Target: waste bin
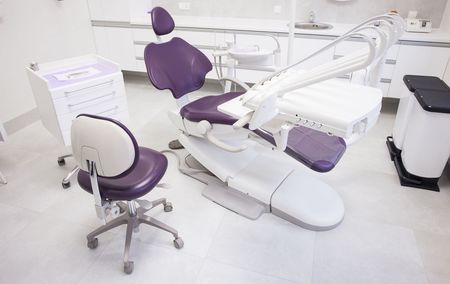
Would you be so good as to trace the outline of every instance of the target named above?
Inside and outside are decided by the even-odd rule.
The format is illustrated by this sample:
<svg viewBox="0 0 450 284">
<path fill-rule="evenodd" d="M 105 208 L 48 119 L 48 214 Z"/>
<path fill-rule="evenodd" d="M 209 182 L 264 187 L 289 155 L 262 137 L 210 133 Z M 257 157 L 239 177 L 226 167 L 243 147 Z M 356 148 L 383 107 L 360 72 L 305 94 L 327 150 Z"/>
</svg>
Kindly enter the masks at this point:
<svg viewBox="0 0 450 284">
<path fill-rule="evenodd" d="M 437 183 L 450 156 L 450 89 L 443 81 L 436 77 L 407 75 L 403 78 L 409 94 L 401 98 L 394 126 L 393 135 L 387 138 L 387 143 L 391 157 L 395 164 L 402 185 L 432 190 L 439 191 Z"/>
</svg>

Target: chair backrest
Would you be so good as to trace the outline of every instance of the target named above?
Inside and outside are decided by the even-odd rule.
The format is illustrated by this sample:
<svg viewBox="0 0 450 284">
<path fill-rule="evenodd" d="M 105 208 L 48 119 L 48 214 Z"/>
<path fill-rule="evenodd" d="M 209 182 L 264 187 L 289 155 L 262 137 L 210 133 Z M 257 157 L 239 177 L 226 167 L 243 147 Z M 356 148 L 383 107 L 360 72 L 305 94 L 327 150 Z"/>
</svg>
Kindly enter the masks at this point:
<svg viewBox="0 0 450 284">
<path fill-rule="evenodd" d="M 212 70 L 212 65 L 208 58 L 200 51 L 182 39 L 176 37 L 167 42 L 155 43 L 148 44 L 145 49 L 144 56 L 148 76 L 153 85 L 160 90 L 169 89 L 174 97 L 178 99 L 189 93 L 199 89 L 204 85 L 206 74 Z M 152 27 L 157 35 L 165 35 L 171 32 L 174 26 L 172 17 L 167 11 L 160 7 L 156 7 L 151 11 L 152 19 Z"/>
<path fill-rule="evenodd" d="M 98 175 L 105 177 L 117 177 L 126 174 L 134 168 L 139 158 L 139 148 L 135 138 L 127 128 L 119 122 L 109 118 L 92 115 L 80 114 L 73 122 L 71 130 L 71 139 L 73 155 L 82 170 L 89 171 L 88 165 L 88 161 L 95 162 Z"/>
</svg>

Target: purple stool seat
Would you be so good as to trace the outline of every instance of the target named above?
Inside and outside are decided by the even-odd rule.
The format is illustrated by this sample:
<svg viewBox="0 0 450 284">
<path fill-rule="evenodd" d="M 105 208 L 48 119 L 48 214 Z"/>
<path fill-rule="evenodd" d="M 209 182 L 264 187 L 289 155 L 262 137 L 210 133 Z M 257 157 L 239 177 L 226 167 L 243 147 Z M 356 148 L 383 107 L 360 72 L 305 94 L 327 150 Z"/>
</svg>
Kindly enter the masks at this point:
<svg viewBox="0 0 450 284">
<path fill-rule="evenodd" d="M 102 198 L 112 200 L 132 200 L 141 197 L 151 191 L 158 183 L 164 175 L 168 164 L 167 158 L 162 154 L 154 150 L 142 147 L 139 147 L 139 158 L 132 171 L 127 171 L 126 173 L 115 178 L 104 178 L 99 176 L 98 179 L 99 188 Z M 80 170 L 78 174 L 78 183 L 87 192 L 92 193 L 92 191 L 89 174 L 87 172 Z"/>
<path fill-rule="evenodd" d="M 289 132 L 288 141 L 285 153 L 302 163 L 313 170 L 319 172 L 327 172 L 333 169 L 338 162 L 346 150 L 346 143 L 342 138 L 334 136 L 330 136 L 322 132 L 301 126 L 300 126 L 293 129 Z M 269 134 L 255 129 L 255 133 L 275 146 L 274 138 Z"/>
<path fill-rule="evenodd" d="M 203 97 L 188 104 L 183 107 L 180 111 L 181 116 L 186 119 L 193 122 L 199 122 L 205 120 L 211 123 L 230 125 L 235 123 L 238 120 L 217 110 L 217 107 L 222 104 L 241 95 L 241 92 L 230 92 L 221 95 L 215 96 L 209 96 Z"/>
</svg>

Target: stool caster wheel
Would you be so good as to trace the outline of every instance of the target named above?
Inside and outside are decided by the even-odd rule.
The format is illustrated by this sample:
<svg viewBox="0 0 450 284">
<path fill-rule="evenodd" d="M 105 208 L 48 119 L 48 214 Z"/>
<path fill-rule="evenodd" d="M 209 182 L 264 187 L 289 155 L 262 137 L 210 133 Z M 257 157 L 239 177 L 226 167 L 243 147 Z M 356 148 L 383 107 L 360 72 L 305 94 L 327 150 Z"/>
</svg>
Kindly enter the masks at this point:
<svg viewBox="0 0 450 284">
<path fill-rule="evenodd" d="M 133 272 L 134 266 L 134 262 L 130 261 L 126 262 L 124 262 L 124 272 L 127 274 L 131 274 Z"/>
<path fill-rule="evenodd" d="M 98 238 L 95 238 L 91 240 L 88 240 L 87 244 L 88 248 L 93 249 L 97 248 L 98 246 Z"/>
<path fill-rule="evenodd" d="M 65 164 L 65 159 L 63 158 L 59 158 L 58 157 L 57 162 L 59 166 L 64 166 Z"/>
<path fill-rule="evenodd" d="M 173 241 L 175 248 L 179 249 L 183 248 L 184 244 L 183 240 L 179 237 L 177 237 L 177 239 L 176 237 L 174 241 Z"/>
<path fill-rule="evenodd" d="M 71 186 L 70 181 L 66 181 L 68 182 L 62 182 L 62 185 L 63 189 L 66 189 L 70 187 Z"/>
<path fill-rule="evenodd" d="M 171 212 L 173 209 L 173 207 L 171 203 L 170 202 L 166 202 L 164 205 L 164 211 L 167 212 Z"/>
</svg>

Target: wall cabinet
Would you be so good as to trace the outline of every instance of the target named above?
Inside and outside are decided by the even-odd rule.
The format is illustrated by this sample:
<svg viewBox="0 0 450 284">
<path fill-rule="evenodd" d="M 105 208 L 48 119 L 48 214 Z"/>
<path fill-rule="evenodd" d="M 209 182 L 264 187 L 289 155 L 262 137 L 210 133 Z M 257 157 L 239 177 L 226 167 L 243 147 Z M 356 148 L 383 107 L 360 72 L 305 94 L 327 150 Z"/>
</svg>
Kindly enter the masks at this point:
<svg viewBox="0 0 450 284">
<path fill-rule="evenodd" d="M 427 43 L 413 42 L 399 43 L 391 47 L 388 51 L 382 66 L 380 80 L 378 87 L 383 91 L 384 96 L 397 98 L 401 96 L 401 90 L 403 86 L 403 76 L 407 74 L 431 75 L 443 78 L 450 55 L 450 45 L 432 46 L 426 46 Z M 144 51 L 146 45 L 151 42 L 155 42 L 156 38 L 150 26 L 135 26 L 125 23 L 122 28 L 116 25 L 109 26 L 106 21 L 103 26 L 96 24 L 93 28 L 98 53 L 119 63 L 123 70 L 145 72 Z M 287 62 L 287 55 L 288 39 L 286 35 L 274 33 L 269 34 L 260 32 L 248 32 L 229 30 L 218 30 L 206 28 L 176 28 L 169 36 L 163 36 L 163 40 L 168 40 L 174 36 L 182 38 L 199 49 L 214 63 L 213 51 L 225 48 L 229 42 L 235 42 L 242 46 L 256 45 L 264 49 L 274 50 L 277 46 L 274 38 L 278 40 L 281 48 L 281 66 L 285 66 Z M 301 64 L 299 68 L 308 69 L 323 63 L 346 55 L 364 47 L 365 43 L 353 39 L 341 43 Z M 294 61 L 305 58 L 331 42 L 335 38 L 329 36 L 297 35 L 294 40 Z M 236 70 L 236 75 L 240 80 L 250 83 L 256 83 L 269 74 L 269 72 L 238 68 Z M 364 81 L 365 71 L 360 71 L 345 75 L 339 78 L 355 83 L 360 83 Z M 207 74 L 207 79 L 217 79 L 217 73 L 213 70 Z M 116 3 L 116 10 L 127 1 L 121 0 L 122 4 Z M 95 2 L 99 5 L 105 0 L 94 0 L 91 4 Z"/>
<path fill-rule="evenodd" d="M 399 49 L 395 70 L 390 89 L 389 96 L 394 97 L 400 97 L 402 92 L 401 91 L 403 87 L 403 76 L 408 74 L 421 75 L 436 76 L 440 78 L 443 78 L 450 55 L 450 47 L 421 46 L 406 45 L 401 45 Z"/>
<path fill-rule="evenodd" d="M 130 2 L 134 1 L 136 0 L 89 0 L 88 3 L 90 15 L 92 20 L 103 21 L 115 21 L 130 22 Z"/>
<path fill-rule="evenodd" d="M 93 30 L 97 52 L 97 53 L 102 56 L 110 59 L 115 62 L 119 63 L 119 64 L 123 70 L 132 71 L 136 71 L 136 61 L 134 47 L 134 42 L 132 29 L 127 28 L 115 27 L 93 27 Z"/>
</svg>

